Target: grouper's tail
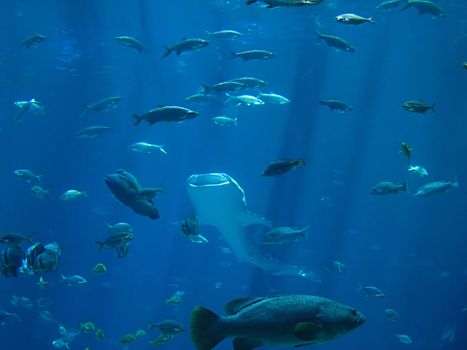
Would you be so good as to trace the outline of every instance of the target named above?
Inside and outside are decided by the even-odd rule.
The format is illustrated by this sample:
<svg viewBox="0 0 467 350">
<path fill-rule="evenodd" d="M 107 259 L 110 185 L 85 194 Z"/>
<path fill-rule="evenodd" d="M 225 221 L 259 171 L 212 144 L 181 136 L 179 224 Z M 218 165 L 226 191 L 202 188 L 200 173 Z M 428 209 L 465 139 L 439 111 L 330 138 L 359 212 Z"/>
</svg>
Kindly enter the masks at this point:
<svg viewBox="0 0 467 350">
<path fill-rule="evenodd" d="M 220 330 L 221 317 L 220 317 L 213 312 L 201 306 L 197 306 L 192 311 L 190 323 L 190 331 L 193 343 L 197 350 L 211 350 L 226 337 Z"/>
</svg>

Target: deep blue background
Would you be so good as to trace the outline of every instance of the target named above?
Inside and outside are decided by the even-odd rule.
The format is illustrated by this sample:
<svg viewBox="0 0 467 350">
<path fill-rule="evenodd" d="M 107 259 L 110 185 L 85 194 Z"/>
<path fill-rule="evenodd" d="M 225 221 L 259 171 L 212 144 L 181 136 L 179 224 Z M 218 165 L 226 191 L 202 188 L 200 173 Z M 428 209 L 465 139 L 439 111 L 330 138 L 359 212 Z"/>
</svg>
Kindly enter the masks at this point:
<svg viewBox="0 0 467 350">
<path fill-rule="evenodd" d="M 80 322 L 92 321 L 106 332 L 106 340 L 99 342 L 90 335 L 80 335 L 71 348 L 114 349 L 120 336 L 146 326 L 148 320 L 176 319 L 187 326 L 191 309 L 200 303 L 220 313 L 225 302 L 239 296 L 278 293 L 304 293 L 326 296 L 359 309 L 369 318 L 364 326 L 339 340 L 322 346 L 328 349 L 403 349 L 393 333 L 407 333 L 414 339 L 413 349 L 438 349 L 443 329 L 457 323 L 457 337 L 447 348 L 466 349 L 467 313 L 460 312 L 467 304 L 466 214 L 467 152 L 467 72 L 460 67 L 467 58 L 467 5 L 462 1 L 439 1 L 449 14 L 445 19 L 418 15 L 415 9 L 389 11 L 376 16 L 377 25 L 347 26 L 335 22 L 334 17 L 347 11 L 369 16 L 379 1 L 324 1 L 320 6 L 270 10 L 244 5 L 244 1 L 198 0 L 192 1 L 48 0 L 40 1 L 3 1 L 0 19 L 0 139 L 1 161 L 0 232 L 16 229 L 35 234 L 41 242 L 58 241 L 64 250 L 58 272 L 44 275 L 51 285 L 42 293 L 35 284 L 38 275 L 0 280 L 0 306 L 12 311 L 9 299 L 13 293 L 35 299 L 42 295 L 53 300 L 52 314 L 67 327 L 78 327 Z M 278 277 L 237 263 L 234 257 L 221 251 L 225 244 L 213 228 L 201 228 L 211 244 L 195 246 L 182 236 L 176 223 L 191 209 L 184 182 L 191 173 L 225 171 L 243 185 L 250 209 L 282 226 L 311 226 L 308 240 L 284 246 L 275 253 L 282 259 L 309 267 L 321 275 L 322 284 L 292 277 Z M 187 105 L 182 99 L 198 91 L 200 86 L 239 76 L 254 76 L 270 82 L 264 92 L 273 91 L 291 98 L 291 104 L 233 108 L 220 102 L 205 106 Z M 162 218 L 156 222 L 137 215 L 116 201 L 104 186 L 103 177 L 119 167 L 134 173 L 145 187 L 163 185 L 167 191 L 156 199 Z M 21 322 L 10 320 L 0 328 L 1 349 L 52 349 L 51 341 L 58 337 L 57 323 L 41 323 L 36 309 L 20 311 Z M 411 191 L 427 181 L 450 180 L 457 176 L 461 188 L 432 198 L 413 198 L 406 194 L 375 199 L 367 192 L 379 180 L 408 181 Z M 165 104 L 183 104 L 200 112 L 199 118 L 182 124 L 132 125 L 131 115 Z M 198 52 L 161 59 L 163 48 L 185 37 L 206 37 L 205 31 L 233 28 L 247 34 L 236 41 L 215 41 Z M 98 255 L 95 241 L 106 237 L 106 224 L 122 221 L 132 223 L 136 237 L 130 246 L 131 256 L 122 260 L 109 249 Z M 262 178 L 260 174 L 266 164 L 281 157 L 305 158 L 306 166 L 279 178 Z M 39 200 L 31 195 L 28 184 L 14 177 L 13 170 L 27 167 L 44 176 L 44 187 L 49 188 L 54 198 Z M 45 115 L 27 115 L 19 125 L 10 124 L 17 108 L 12 102 L 35 97 L 45 105 Z M 314 29 L 346 37 L 357 49 L 356 54 L 338 52 L 315 39 Z M 82 105 L 113 95 L 124 96 L 119 108 L 105 113 L 88 112 L 81 117 Z M 431 175 L 424 180 L 406 172 L 406 161 L 399 152 L 402 140 L 412 145 L 414 163 L 426 166 Z M 230 59 L 230 52 L 256 48 L 278 52 L 275 60 L 245 62 Z M 407 99 L 422 99 L 436 104 L 437 113 L 411 114 L 400 107 Z M 132 153 L 127 147 L 138 140 L 166 145 L 169 155 Z M 79 139 L 73 136 L 78 129 L 92 125 L 114 125 L 114 130 L 98 139 Z M 318 104 L 317 99 L 339 97 L 353 106 L 353 112 L 339 115 Z M 117 44 L 112 37 L 125 34 L 139 38 L 150 49 L 142 54 Z M 355 292 L 359 282 L 374 284 L 386 293 L 385 301 L 375 301 Z M 90 281 L 86 287 L 74 288 L 59 284 L 59 273 L 84 275 Z M 238 128 L 226 129 L 213 125 L 209 118 L 226 113 L 239 117 Z M 86 190 L 90 198 L 65 203 L 58 199 L 62 192 L 71 188 Z M 37 48 L 23 49 L 20 42 L 37 31 L 48 37 Z M 323 270 L 323 265 L 334 259 L 345 263 L 349 271 L 343 276 Z M 188 333 L 163 346 L 167 349 L 193 349 Z M 164 304 L 164 299 L 177 290 L 185 291 L 184 303 L 176 307 Z M 105 262 L 110 272 L 98 278 L 91 271 L 96 262 Z M 390 306 L 402 315 L 397 324 L 386 319 L 383 310 Z M 132 345 L 131 349 L 147 349 L 149 337 Z M 229 341 L 217 348 L 231 349 Z"/>
</svg>

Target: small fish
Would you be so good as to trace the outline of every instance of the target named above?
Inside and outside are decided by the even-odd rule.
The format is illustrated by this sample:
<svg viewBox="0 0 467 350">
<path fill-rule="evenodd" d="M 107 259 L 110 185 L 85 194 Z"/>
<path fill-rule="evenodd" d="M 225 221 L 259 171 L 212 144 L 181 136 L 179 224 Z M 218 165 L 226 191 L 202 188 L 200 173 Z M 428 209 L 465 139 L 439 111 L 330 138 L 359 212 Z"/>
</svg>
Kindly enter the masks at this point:
<svg viewBox="0 0 467 350">
<path fill-rule="evenodd" d="M 258 95 L 258 99 L 259 98 L 266 103 L 275 104 L 286 104 L 290 103 L 290 100 L 283 96 L 273 93 L 261 93 Z"/>
<path fill-rule="evenodd" d="M 61 338 L 53 340 L 52 345 L 54 348 L 59 349 L 65 348 L 70 349 L 69 345 L 70 344 L 66 342 Z"/>
<path fill-rule="evenodd" d="M 197 50 L 208 45 L 210 42 L 207 40 L 202 39 L 198 38 L 186 38 L 181 41 L 177 43 L 170 47 L 166 47 L 165 49 L 166 51 L 162 58 L 166 58 L 168 56 L 173 52 L 174 52 L 178 55 L 177 56 L 184 52 L 193 50 Z"/>
<path fill-rule="evenodd" d="M 62 274 L 60 283 L 64 283 L 68 286 L 81 286 L 87 284 L 87 280 L 83 277 L 79 275 L 72 275 L 67 277 Z"/>
<path fill-rule="evenodd" d="M 129 242 L 133 240 L 134 238 L 134 234 L 130 232 L 113 232 L 104 242 L 96 241 L 99 247 L 99 251 L 101 251 L 104 247 L 105 246 L 109 247 L 111 249 L 118 249 L 123 246 L 127 246 Z"/>
<path fill-rule="evenodd" d="M 40 308 L 50 308 L 53 304 L 51 300 L 45 297 L 41 297 L 36 300 L 37 307 L 38 306 Z"/>
<path fill-rule="evenodd" d="M 414 7 L 418 10 L 420 15 L 422 15 L 426 13 L 436 17 L 445 17 L 447 16 L 447 12 L 445 11 L 438 5 L 434 2 L 426 0 L 407 0 L 406 5 L 403 9 L 404 10 L 405 10 L 410 7 Z"/>
<path fill-rule="evenodd" d="M 55 318 L 52 313 L 48 310 L 41 310 L 39 313 L 40 318 L 45 321 L 48 322 L 54 322 L 56 321 Z"/>
<path fill-rule="evenodd" d="M 111 232 L 112 234 L 119 233 L 133 233 L 133 227 L 129 224 L 124 222 L 120 222 L 118 223 L 113 225 L 107 224 L 108 230 L 108 232 Z"/>
<path fill-rule="evenodd" d="M 136 152 L 140 152 L 150 154 L 156 151 L 158 151 L 164 154 L 167 154 L 167 151 L 165 150 L 163 145 L 152 144 L 144 142 L 138 142 L 129 146 L 129 149 Z"/>
<path fill-rule="evenodd" d="M 136 336 L 134 334 L 130 333 L 129 333 L 120 338 L 118 341 L 119 344 L 124 345 L 132 343 L 137 340 Z"/>
<path fill-rule="evenodd" d="M 464 62 L 463 65 L 463 67 L 466 71 L 467 69 L 467 62 Z"/>
<path fill-rule="evenodd" d="M 437 194 L 443 193 L 448 191 L 453 188 L 458 188 L 459 186 L 457 179 L 455 179 L 451 181 L 442 181 L 432 182 L 424 185 L 418 188 L 416 192 L 412 196 L 419 197 L 428 197 Z"/>
<path fill-rule="evenodd" d="M 423 177 L 429 175 L 427 169 L 422 166 L 416 165 L 409 165 L 408 170 L 409 172 L 418 174 Z"/>
<path fill-rule="evenodd" d="M 98 275 L 100 275 L 106 272 L 107 272 L 107 267 L 102 263 L 97 263 L 93 268 L 93 272 L 94 272 Z"/>
<path fill-rule="evenodd" d="M 234 53 L 236 52 L 231 51 L 233 58 L 237 58 L 238 57 L 245 61 L 252 60 L 261 60 L 270 59 L 276 57 L 277 54 L 273 52 L 265 50 L 250 50 L 241 52 Z"/>
<path fill-rule="evenodd" d="M 367 297 L 371 297 L 373 298 L 380 299 L 385 298 L 385 296 L 381 289 L 378 288 L 374 286 L 364 286 L 359 283 L 359 287 L 356 292 L 360 292 L 361 291 L 365 293 Z"/>
<path fill-rule="evenodd" d="M 135 121 L 134 125 L 139 125 L 142 121 L 146 122 L 150 126 L 156 123 L 161 122 L 175 122 L 179 123 L 191 119 L 196 118 L 199 114 L 199 113 L 184 107 L 176 106 L 163 106 L 158 108 L 153 109 L 140 115 L 134 113 L 133 117 Z"/>
<path fill-rule="evenodd" d="M 97 329 L 96 332 L 96 339 L 101 340 L 103 340 L 105 337 L 104 331 L 101 329 Z"/>
<path fill-rule="evenodd" d="M 245 88 L 258 88 L 267 85 L 267 82 L 263 80 L 257 78 L 251 77 L 241 77 L 233 79 L 232 79 L 228 81 L 241 83 L 244 87 Z"/>
<path fill-rule="evenodd" d="M 200 93 L 192 95 L 184 99 L 184 101 L 189 102 L 195 103 L 199 103 L 201 104 L 211 102 L 216 100 L 216 96 L 205 93 Z"/>
<path fill-rule="evenodd" d="M 48 284 L 43 277 L 44 276 L 40 276 L 39 280 L 36 283 L 43 291 Z"/>
<path fill-rule="evenodd" d="M 337 36 L 331 35 L 323 34 L 316 30 L 315 31 L 316 35 L 317 33 L 317 38 L 324 41 L 328 44 L 328 46 L 334 47 L 340 50 L 348 52 L 355 52 L 356 50 L 349 42 L 342 38 Z"/>
<path fill-rule="evenodd" d="M 412 148 L 407 144 L 408 143 L 402 142 L 401 147 L 401 151 L 399 152 L 403 153 L 406 158 L 408 163 L 410 163 L 411 159 L 412 152 Z"/>
<path fill-rule="evenodd" d="M 395 310 L 388 308 L 384 310 L 384 312 L 387 318 L 393 321 L 398 321 L 400 320 L 400 316 L 399 315 Z"/>
<path fill-rule="evenodd" d="M 207 85 L 205 84 L 203 85 L 204 91 L 206 94 L 210 92 L 211 91 L 218 93 L 223 93 L 231 91 L 236 91 L 244 89 L 244 84 L 234 81 L 224 81 L 226 82 L 222 82 L 211 85 Z"/>
<path fill-rule="evenodd" d="M 84 105 L 84 110 L 82 114 L 87 110 L 90 110 L 96 112 L 103 112 L 108 111 L 117 107 L 120 102 L 121 102 L 122 98 L 121 96 L 110 96 L 112 97 L 105 98 L 96 102 L 92 104 Z"/>
<path fill-rule="evenodd" d="M 347 272 L 347 268 L 345 264 L 341 262 L 336 260 L 333 260 L 326 264 L 326 268 L 327 270 L 332 272 L 343 273 Z"/>
<path fill-rule="evenodd" d="M 160 335 L 153 340 L 148 342 L 149 345 L 153 346 L 157 346 L 166 344 L 172 340 L 173 338 L 173 336 L 166 334 L 161 333 Z"/>
<path fill-rule="evenodd" d="M 284 7 L 298 7 L 310 5 L 316 5 L 320 4 L 323 0 L 261 0 L 265 5 L 263 6 L 267 8 Z M 257 2 L 259 0 L 247 0 L 245 4 L 249 5 Z"/>
<path fill-rule="evenodd" d="M 72 189 L 64 192 L 60 197 L 60 199 L 64 201 L 68 201 L 77 199 L 82 198 L 87 198 L 88 196 L 87 192 L 85 191 L 81 191 Z"/>
<path fill-rule="evenodd" d="M 405 103 L 401 106 L 405 109 L 410 112 L 419 113 L 423 114 L 429 110 L 431 110 L 436 113 L 435 106 L 437 104 L 434 104 L 430 105 L 420 100 L 411 100 L 404 102 Z"/>
<path fill-rule="evenodd" d="M 404 334 L 394 334 L 395 336 L 401 343 L 409 345 L 410 343 L 411 345 L 413 341 L 412 340 L 408 335 Z"/>
<path fill-rule="evenodd" d="M 351 13 L 345 13 L 347 14 L 342 14 L 335 17 L 336 21 L 340 23 L 355 25 L 359 25 L 363 23 L 368 22 L 374 24 L 376 24 L 372 17 L 367 18 Z"/>
<path fill-rule="evenodd" d="M 22 179 L 29 183 L 31 183 L 33 179 L 34 180 L 38 181 L 40 184 L 42 181 L 42 175 L 36 175 L 32 170 L 26 169 L 18 169 L 13 172 L 17 177 Z"/>
<path fill-rule="evenodd" d="M 16 115 L 13 121 L 14 125 L 15 124 L 19 123 L 27 112 L 44 114 L 44 106 L 38 101 L 33 98 L 34 99 L 32 99 L 28 101 L 18 101 L 13 103 L 20 109 Z"/>
<path fill-rule="evenodd" d="M 182 291 L 177 291 L 172 295 L 166 298 L 165 301 L 166 304 L 174 305 L 175 306 L 180 304 L 183 302 L 183 298 L 184 292 Z"/>
<path fill-rule="evenodd" d="M 38 185 L 36 185 L 32 187 L 31 190 L 34 196 L 38 198 L 43 199 L 46 197 L 51 197 L 49 191 Z"/>
<path fill-rule="evenodd" d="M 244 34 L 235 30 L 231 30 L 225 29 L 226 30 L 221 30 L 213 32 L 209 32 L 209 31 L 206 32 L 208 36 L 214 37 L 220 39 L 234 39 L 243 36 Z"/>
<path fill-rule="evenodd" d="M 90 126 L 77 131 L 75 135 L 79 138 L 95 138 L 99 136 L 101 136 L 105 133 L 113 129 L 111 128 L 113 127 L 105 126 Z"/>
<path fill-rule="evenodd" d="M 241 105 L 252 106 L 259 105 L 263 105 L 266 103 L 257 97 L 249 95 L 231 95 L 227 93 L 226 96 L 229 98 L 226 100 L 226 104 L 227 103 L 232 101 L 237 102 L 237 107 Z"/>
<path fill-rule="evenodd" d="M 33 303 L 30 299 L 26 297 L 15 296 L 14 294 L 10 300 L 11 305 L 12 305 L 17 309 L 32 309 L 34 305 Z"/>
<path fill-rule="evenodd" d="M 407 192 L 407 183 L 404 183 L 400 185 L 389 181 L 382 181 L 377 184 L 371 189 L 370 194 L 375 195 L 381 195 L 396 194 L 400 192 Z"/>
<path fill-rule="evenodd" d="M 283 244 L 292 241 L 296 241 L 301 238 L 306 240 L 307 236 L 306 232 L 310 226 L 308 226 L 301 229 L 297 229 L 289 227 L 276 227 L 272 229 L 263 235 L 261 242 L 263 244 Z"/>
<path fill-rule="evenodd" d="M 306 162 L 302 159 L 294 160 L 296 159 L 283 159 L 271 163 L 267 166 L 265 170 L 263 171 L 262 176 L 275 176 L 284 174 L 300 166 L 304 166 Z"/>
<path fill-rule="evenodd" d="M 386 10 L 394 8 L 399 6 L 402 4 L 403 0 L 389 0 L 381 3 L 374 9 L 377 11 L 382 10 Z"/>
<path fill-rule="evenodd" d="M 42 34 L 38 34 L 35 34 L 30 37 L 26 39 L 22 42 L 22 46 L 26 48 L 34 47 L 38 45 L 40 43 L 45 40 L 46 37 Z"/>
<path fill-rule="evenodd" d="M 221 116 L 213 117 L 212 120 L 216 125 L 226 127 L 232 127 L 237 126 L 237 122 L 238 118 L 234 118 L 223 115 L 224 116 Z"/>
<path fill-rule="evenodd" d="M 195 243 L 208 243 L 208 241 L 205 237 L 200 234 L 199 229 L 199 224 L 198 219 L 192 209 L 186 216 L 180 224 L 180 228 L 183 234 L 191 241 Z"/>
<path fill-rule="evenodd" d="M 174 336 L 185 332 L 185 327 L 181 324 L 175 321 L 171 320 L 164 320 L 162 321 L 157 323 L 149 322 L 148 332 L 155 328 L 157 328 L 161 333 Z"/>
<path fill-rule="evenodd" d="M 136 38 L 129 36 L 118 36 L 114 38 L 114 39 L 122 45 L 126 47 L 133 48 L 137 50 L 140 53 L 145 50 L 146 50 L 145 46 L 138 40 Z"/>
<path fill-rule="evenodd" d="M 327 100 L 319 100 L 319 104 L 320 103 L 330 108 L 331 111 L 337 110 L 340 113 L 349 112 L 347 111 L 352 111 L 352 106 L 348 105 L 348 104 L 340 100 L 334 99 L 331 99 Z"/>
<path fill-rule="evenodd" d="M 80 325 L 80 330 L 81 330 L 85 333 L 91 333 L 95 332 L 96 327 L 95 326 L 93 322 L 89 322 L 90 321 L 86 322 L 82 322 Z"/>
<path fill-rule="evenodd" d="M 137 329 L 139 330 L 136 330 L 134 334 L 137 339 L 139 339 L 144 337 L 148 334 L 147 333 L 146 331 L 142 329 Z"/>
</svg>

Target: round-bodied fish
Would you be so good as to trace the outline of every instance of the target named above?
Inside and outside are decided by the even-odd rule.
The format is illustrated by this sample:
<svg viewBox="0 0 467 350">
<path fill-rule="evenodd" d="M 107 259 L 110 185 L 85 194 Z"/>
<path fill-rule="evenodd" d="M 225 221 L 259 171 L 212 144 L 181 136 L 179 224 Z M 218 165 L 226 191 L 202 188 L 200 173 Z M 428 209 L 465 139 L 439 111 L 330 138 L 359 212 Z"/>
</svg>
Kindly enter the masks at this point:
<svg viewBox="0 0 467 350">
<path fill-rule="evenodd" d="M 150 125 L 160 122 L 177 122 L 179 123 L 189 119 L 193 119 L 199 115 L 199 113 L 187 108 L 178 106 L 165 106 L 156 108 L 149 111 L 140 115 L 136 114 L 133 116 L 135 121 L 134 125 L 138 125 L 143 121 Z"/>
</svg>

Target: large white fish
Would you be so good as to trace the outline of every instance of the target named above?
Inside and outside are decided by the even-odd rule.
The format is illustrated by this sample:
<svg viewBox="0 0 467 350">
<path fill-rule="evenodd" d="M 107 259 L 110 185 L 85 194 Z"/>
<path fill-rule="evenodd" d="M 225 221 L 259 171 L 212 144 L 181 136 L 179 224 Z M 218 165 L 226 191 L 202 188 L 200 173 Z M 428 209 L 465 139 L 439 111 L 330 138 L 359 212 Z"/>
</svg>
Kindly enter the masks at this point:
<svg viewBox="0 0 467 350">
<path fill-rule="evenodd" d="M 313 273 L 301 267 L 289 265 L 267 257 L 259 249 L 255 243 L 252 234 L 246 231 L 247 227 L 254 224 L 264 225 L 270 227 L 270 221 L 253 213 L 248 210 L 244 191 L 234 179 L 225 173 L 192 174 L 187 180 L 187 190 L 200 225 L 213 225 L 222 233 L 223 237 L 237 257 L 239 261 L 250 263 L 266 271 L 281 275 L 301 276 L 316 281 Z"/>
</svg>

